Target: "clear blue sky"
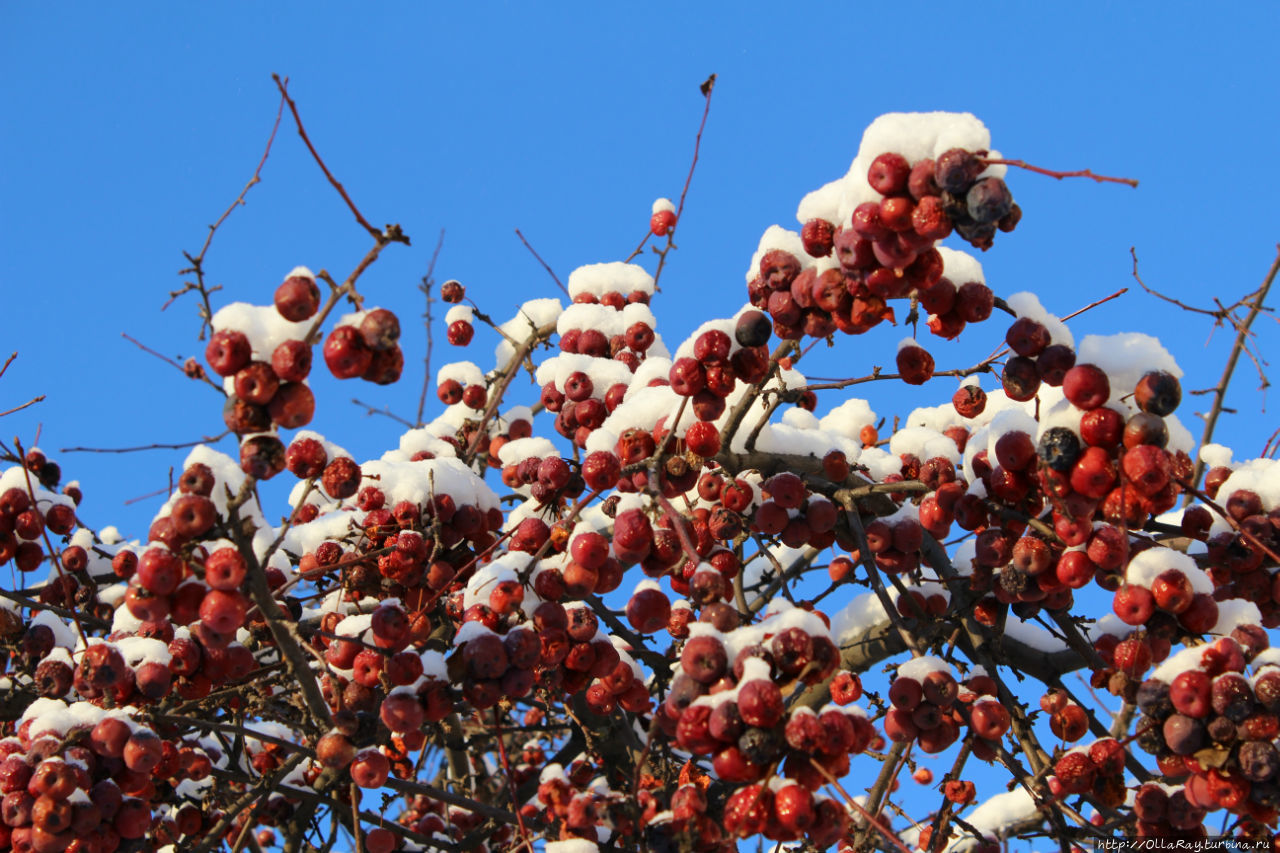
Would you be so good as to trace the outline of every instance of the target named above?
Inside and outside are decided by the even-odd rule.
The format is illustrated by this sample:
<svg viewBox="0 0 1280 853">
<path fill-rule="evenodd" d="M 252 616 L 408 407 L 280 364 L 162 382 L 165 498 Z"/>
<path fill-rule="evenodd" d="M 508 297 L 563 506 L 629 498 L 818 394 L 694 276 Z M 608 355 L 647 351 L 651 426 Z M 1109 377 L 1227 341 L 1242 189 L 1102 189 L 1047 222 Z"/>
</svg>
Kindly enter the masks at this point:
<svg viewBox="0 0 1280 853">
<path fill-rule="evenodd" d="M 623 259 L 644 233 L 653 198 L 680 194 L 703 104 L 696 86 L 713 71 L 719 80 L 679 239 L 655 307 L 664 337 L 674 345 L 701 320 L 734 312 L 746 298 L 742 275 L 762 230 L 775 222 L 791 228 L 800 196 L 846 171 L 866 123 L 887 110 L 971 110 L 986 122 L 1000 151 L 1041 165 L 1139 178 L 1140 190 L 1014 173 L 1009 181 L 1026 214 L 1020 228 L 980 259 L 997 294 L 1032 289 L 1059 315 L 1131 284 L 1129 246 L 1137 246 L 1146 282 L 1196 305 L 1240 296 L 1260 282 L 1275 254 L 1280 225 L 1275 203 L 1279 5 L 1074 2 L 1053 10 L 1046 4 L 753 4 L 618 4 L 8 3 L 0 13 L 0 294 L 4 294 L 0 357 L 21 353 L 0 383 L 0 411 L 45 393 L 45 402 L 0 420 L 0 437 L 39 441 L 85 489 L 84 519 L 140 536 L 159 503 L 124 501 L 160 488 L 186 452 L 109 455 L 59 453 L 71 445 L 114 447 L 189 440 L 222 430 L 218 398 L 121 338 L 123 332 L 172 357 L 202 353 L 192 296 L 161 312 L 184 261 L 254 170 L 279 103 L 271 72 L 287 75 L 315 143 L 372 223 L 401 222 L 414 246 L 391 246 L 363 281 L 370 300 L 400 312 L 409 362 L 402 384 L 388 388 L 318 379 L 316 428 L 366 459 L 393 445 L 402 428 L 388 419 L 363 417 L 351 395 L 412 417 L 421 380 L 418 284 L 440 229 L 447 229 L 437 277 L 461 279 L 482 308 L 505 320 L 528 295 L 556 295 L 553 284 L 512 233 L 518 226 L 562 278 L 580 264 Z M 298 263 L 345 275 L 369 244 L 306 153 L 286 118 L 260 184 L 217 236 L 206 262 L 221 299 L 266 302 L 285 272 Z M 1231 335 L 1199 318 L 1173 311 L 1137 290 L 1073 323 L 1075 332 L 1153 331 L 1174 351 L 1195 389 L 1216 383 Z M 1255 456 L 1278 420 L 1261 409 L 1251 364 L 1243 363 L 1220 438 Z M 891 361 L 901 330 L 843 340 L 821 373 L 848 376 Z M 995 321 L 933 351 L 941 367 L 964 366 L 989 352 L 1004 330 Z M 953 385 L 943 379 L 915 393 L 873 387 L 872 405 L 886 417 L 949 398 Z M 1258 325 L 1260 354 L 1276 356 L 1274 320 Z M 469 354 L 486 368 L 493 341 L 482 330 Z M 437 328 L 434 365 L 457 358 Z"/>
<path fill-rule="evenodd" d="M 653 198 L 679 195 L 703 103 L 696 87 L 711 71 L 720 75 L 699 164 L 657 311 L 665 338 L 678 342 L 698 321 L 734 311 L 744 298 L 742 273 L 765 226 L 792 226 L 799 197 L 845 171 L 867 122 L 884 111 L 923 109 L 969 110 L 984 119 L 1003 153 L 1059 169 L 1084 168 L 1141 179 L 1140 190 L 1014 173 L 1010 183 L 1026 214 L 1019 231 L 981 258 L 998 294 L 1033 288 L 1060 315 L 1131 283 L 1128 248 L 1137 246 L 1147 283 L 1198 303 L 1242 293 L 1262 279 L 1280 233 L 1269 178 L 1279 121 L 1274 95 L 1280 68 L 1270 44 L 1280 17 L 1275 4 L 1242 4 L 1210 14 L 1191 4 L 1075 4 L 1058 12 L 1016 4 L 957 13 L 952 5 L 904 4 L 881 16 L 854 4 L 810 4 L 802 15 L 777 5 L 725 4 L 690 13 L 672 4 L 603 10 L 596 4 L 361 4 L 132 4 L 117 8 L 76 4 L 8 4 L 1 29 L 0 276 L 6 316 L 0 349 L 21 353 L 0 384 L 0 411 L 44 393 L 45 402 L 4 419 L 0 432 L 49 449 L 185 441 L 222 429 L 215 396 L 120 338 L 122 331 L 171 356 L 197 354 L 195 305 L 190 295 L 161 313 L 184 259 L 254 171 L 279 101 L 270 72 L 288 75 L 314 141 L 371 221 L 402 223 L 415 243 L 391 247 L 365 279 L 369 298 L 402 314 L 410 363 L 401 386 L 319 382 L 316 427 L 359 453 L 375 455 L 399 434 L 395 422 L 361 416 L 350 396 L 412 415 L 421 374 L 418 283 L 441 227 L 447 231 L 437 273 L 462 280 L 482 307 L 505 319 L 531 293 L 555 295 L 554 286 L 512 233 L 518 226 L 562 278 L 578 264 L 620 259 L 640 240 Z M 345 274 L 368 243 L 285 123 L 259 185 L 216 237 L 207 266 L 226 299 L 266 302 L 283 273 L 298 263 Z M 58 454 L 68 475 L 84 481 L 86 518 L 140 532 L 156 504 L 121 507 L 122 501 L 161 487 L 180 456 L 153 452 L 123 456 Z M 1229 335 L 1220 331 L 1206 350 L 1207 325 L 1134 293 L 1074 324 L 1076 331 L 1156 330 L 1176 350 L 1194 388 L 1214 384 Z M 1225 435 L 1256 454 L 1275 419 L 1260 414 L 1246 363 Z M 844 345 L 831 376 L 890 362 L 901 330 L 886 329 Z M 992 324 L 958 345 L 934 347 L 941 368 L 985 355 L 1002 330 Z M 946 398 L 950 382 L 910 395 L 869 395 L 882 416 Z M 1262 350 L 1274 353 L 1274 323 L 1263 323 Z M 482 331 L 471 358 L 488 359 L 491 342 Z M 434 364 L 459 357 L 437 339 Z"/>
</svg>

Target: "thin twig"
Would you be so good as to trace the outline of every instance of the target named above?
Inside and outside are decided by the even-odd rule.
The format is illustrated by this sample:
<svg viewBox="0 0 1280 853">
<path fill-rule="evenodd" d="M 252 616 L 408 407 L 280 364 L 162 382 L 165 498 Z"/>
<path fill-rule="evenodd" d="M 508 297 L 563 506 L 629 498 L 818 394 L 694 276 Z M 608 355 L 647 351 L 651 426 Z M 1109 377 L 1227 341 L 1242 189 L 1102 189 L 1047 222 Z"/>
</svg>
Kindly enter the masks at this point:
<svg viewBox="0 0 1280 853">
<path fill-rule="evenodd" d="M 180 271 L 180 275 L 190 273 L 196 274 L 196 282 L 187 282 L 183 288 L 170 294 L 170 299 L 161 307 L 162 312 L 183 294 L 192 290 L 198 291 L 202 297 L 201 315 L 203 323 L 201 330 L 200 339 L 204 336 L 205 326 L 209 324 L 212 318 L 212 309 L 209 299 L 210 294 L 219 288 L 207 288 L 204 281 L 204 260 L 216 232 L 238 206 L 242 206 L 250 189 L 260 182 L 261 172 L 268 158 L 282 118 L 284 98 L 279 103 L 276 116 L 262 156 L 252 175 L 237 197 L 214 223 L 210 226 L 204 244 L 196 255 L 183 252 L 192 267 Z"/>
<path fill-rule="evenodd" d="M 0 417 L 15 413 L 40 402 L 46 399 L 46 395 L 38 395 L 27 402 L 3 412 L 0 412 Z"/>
<path fill-rule="evenodd" d="M 700 86 L 700 90 L 705 100 L 704 109 L 696 136 L 693 157 L 680 197 L 676 212 L 676 221 L 667 232 L 667 245 L 661 250 L 656 250 L 659 256 L 658 263 L 653 276 L 655 290 L 658 290 L 658 282 L 663 271 L 668 254 L 674 246 L 674 237 L 682 217 L 687 195 L 698 160 L 701 140 L 709 113 L 716 75 L 712 73 Z"/>
<path fill-rule="evenodd" d="M 409 246 L 409 238 L 398 229 L 388 228 L 385 233 L 371 225 L 360 212 L 342 185 L 333 175 L 312 143 L 305 129 L 295 102 L 287 92 L 288 78 L 282 79 L 278 74 L 271 75 L 293 116 L 300 136 L 325 176 L 347 205 L 359 224 L 363 227 L 379 242 L 388 241 L 401 242 Z"/>
<path fill-rule="evenodd" d="M 148 445 L 122 448 L 104 448 L 78 447 L 62 448 L 60 452 L 66 453 L 75 452 L 110 453 L 126 453 L 160 449 L 182 449 L 203 444 L 214 444 L 231 433 L 229 429 L 215 436 L 206 436 L 196 440 L 179 443 L 157 443 Z"/>
<path fill-rule="evenodd" d="M 1263 303 L 1280 269 L 1280 245 L 1277 245 L 1277 254 L 1262 284 L 1252 302 L 1249 313 L 1237 326 L 1237 335 L 1223 372 L 1214 394 L 1214 401 L 1205 423 L 1199 446 L 1203 447 L 1211 441 L 1218 419 L 1224 408 L 1225 397 L 1241 352 L 1245 347 L 1250 327 L 1262 309 Z M 1203 459 L 1198 457 L 1191 480 L 1193 484 L 1199 483 L 1205 467 Z"/>
<path fill-rule="evenodd" d="M 1138 187 L 1139 183 L 1137 179 L 1122 178 L 1099 175 L 1087 169 L 1074 171 L 1055 171 L 1031 165 L 1022 160 L 1008 159 L 982 158 L 982 162 L 987 165 L 1003 165 L 1016 167 L 1060 180 L 1072 177 L 1079 177 L 1088 178 L 1100 183 L 1105 182 L 1111 182 L 1124 184 L 1134 188 Z"/>
<path fill-rule="evenodd" d="M 558 288 L 569 297 L 569 292 L 554 271 L 532 246 L 524 236 L 519 228 L 515 228 L 515 234 L 534 257 L 552 278 Z"/>
<path fill-rule="evenodd" d="M 190 378 L 198 378 L 225 396 L 226 392 L 224 388 L 211 379 L 202 371 L 196 376 L 192 377 L 180 363 L 154 350 L 127 334 L 122 332 L 123 337 L 145 352 L 154 356 L 171 365 Z"/>
<path fill-rule="evenodd" d="M 426 272 L 418 288 L 424 295 L 425 300 L 423 317 L 426 336 L 426 345 L 424 355 L 424 375 L 414 427 L 422 426 L 426 400 L 431 381 L 431 361 L 433 345 L 433 328 L 432 305 L 434 301 L 431 295 L 431 290 L 434 284 L 434 269 L 443 244 L 445 230 L 442 228 Z"/>
<path fill-rule="evenodd" d="M 382 409 L 378 409 L 371 405 L 362 401 L 357 398 L 352 398 L 351 402 L 365 409 L 366 416 L 379 415 L 386 417 L 399 423 L 411 429 L 415 428 L 416 424 L 390 411 L 389 407 L 384 406 Z"/>
</svg>

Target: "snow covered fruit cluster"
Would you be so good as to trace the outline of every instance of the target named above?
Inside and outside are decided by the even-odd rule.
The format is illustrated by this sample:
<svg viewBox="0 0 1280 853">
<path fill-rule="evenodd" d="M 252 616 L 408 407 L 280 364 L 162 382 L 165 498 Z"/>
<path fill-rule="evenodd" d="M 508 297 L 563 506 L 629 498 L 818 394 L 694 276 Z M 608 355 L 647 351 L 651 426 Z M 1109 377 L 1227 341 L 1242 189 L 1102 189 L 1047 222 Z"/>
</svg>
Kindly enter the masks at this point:
<svg viewBox="0 0 1280 853">
<path fill-rule="evenodd" d="M 664 303 L 653 273 L 629 261 L 582 265 L 567 280 L 571 304 L 536 298 L 496 325 L 455 280 L 441 288 L 449 344 L 497 343 L 491 368 L 457 360 L 433 377 L 442 411 L 377 458 L 359 461 L 324 433 L 308 378 L 315 346 L 334 377 L 392 384 L 405 364 L 394 313 L 364 306 L 353 277 L 341 286 L 296 267 L 265 306 L 234 302 L 212 315 L 205 365 L 188 364 L 188 376 L 215 374 L 238 453 L 196 446 L 150 528 L 134 537 L 86 526 L 77 511 L 83 495 L 39 449 L 10 454 L 0 480 L 0 563 L 14 570 L 0 603 L 5 672 L 0 759 L 0 849 L 39 853 L 327 847 L 393 851 L 732 851 L 750 837 L 823 849 L 993 850 L 1013 834 L 1077 843 L 1118 834 L 1196 840 L 1212 831 L 1273 840 L 1280 808 L 1280 657 L 1269 641 L 1280 620 L 1280 463 L 1196 445 L 1178 416 L 1181 369 L 1156 339 L 1137 333 L 1076 338 L 1032 293 L 1006 293 L 955 240 L 985 251 L 1021 218 L 984 125 L 968 114 L 885 115 L 870 126 L 848 174 L 803 198 L 796 229 L 768 228 L 749 263 L 742 307 L 668 346 L 655 313 Z M 878 333 L 923 307 L 934 341 L 881 339 L 898 370 L 820 384 L 804 378 L 805 340 Z M 840 395 L 856 378 L 936 387 L 938 405 L 906 413 L 887 436 L 869 401 Z M 1003 315 L 1002 354 L 939 378 L 932 350 Z M 660 198 L 646 227 L 658 237 L 680 228 L 675 204 Z M 270 478 L 291 481 L 284 505 L 267 509 Z M 1099 692 L 1123 705 L 1107 727 L 1099 718 Z M 1064 676 L 1077 670 L 1092 688 L 1085 696 Z M 329 323 L 342 297 L 357 310 Z"/>
</svg>

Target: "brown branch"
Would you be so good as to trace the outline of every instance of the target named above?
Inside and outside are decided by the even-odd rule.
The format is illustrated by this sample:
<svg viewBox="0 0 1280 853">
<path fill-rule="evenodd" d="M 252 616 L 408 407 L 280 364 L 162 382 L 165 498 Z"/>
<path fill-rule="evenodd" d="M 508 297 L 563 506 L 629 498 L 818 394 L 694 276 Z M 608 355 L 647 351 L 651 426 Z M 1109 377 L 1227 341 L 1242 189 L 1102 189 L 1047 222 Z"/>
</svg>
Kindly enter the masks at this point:
<svg viewBox="0 0 1280 853">
<path fill-rule="evenodd" d="M 386 417 L 411 429 L 416 427 L 416 424 L 406 419 L 391 412 L 388 406 L 379 409 L 356 398 L 352 398 L 351 402 L 365 409 L 366 416 L 379 415 Z"/>
<path fill-rule="evenodd" d="M 424 376 L 414 426 L 422 426 L 426 400 L 431 380 L 431 361 L 433 345 L 432 314 L 432 305 L 434 301 L 431 295 L 431 290 L 434 284 L 434 269 L 443 244 L 445 230 L 442 228 L 426 272 L 418 288 L 424 295 L 425 300 L 423 317 L 426 336 L 426 344 L 424 356 Z"/>
<path fill-rule="evenodd" d="M 196 440 L 179 443 L 157 443 L 148 445 L 122 448 L 100 448 L 80 447 L 62 448 L 60 452 L 66 453 L 75 452 L 110 453 L 126 453 L 160 449 L 181 449 L 199 445 L 216 443 L 231 433 L 229 429 L 215 436 L 206 436 Z"/>
<path fill-rule="evenodd" d="M 189 253 L 183 252 L 191 267 L 183 270 L 178 274 L 194 273 L 196 277 L 196 282 L 189 282 L 181 289 L 170 293 L 170 299 L 161 307 L 162 312 L 183 294 L 195 290 L 200 293 L 203 304 L 201 308 L 202 324 L 200 339 L 203 339 L 205 328 L 211 321 L 213 313 L 209 298 L 210 294 L 220 288 L 207 288 L 204 281 L 204 259 L 216 232 L 236 208 L 245 204 L 246 197 L 251 188 L 261 181 L 260 174 L 268 158 L 282 118 L 284 103 L 283 96 L 278 106 L 277 113 L 262 156 L 252 175 L 238 196 L 214 223 L 209 226 L 209 232 L 199 252 L 194 256 Z"/>
<path fill-rule="evenodd" d="M 1214 401 L 1209 414 L 1205 420 L 1205 427 L 1200 440 L 1200 447 L 1205 446 L 1212 438 L 1219 417 L 1223 410 L 1226 393 L 1241 353 L 1245 347 L 1251 325 L 1262 310 L 1263 302 L 1280 270 L 1280 246 L 1277 246 L 1277 254 L 1261 286 L 1252 301 L 1248 315 L 1237 326 L 1237 335 L 1223 372 L 1214 393 Z M 1192 484 L 1199 483 L 1204 471 L 1204 461 L 1198 457 L 1191 480 Z"/>
<path fill-rule="evenodd" d="M 40 402 L 46 399 L 46 395 L 38 395 L 27 402 L 3 412 L 0 412 L 0 417 L 15 413 Z"/>
<path fill-rule="evenodd" d="M 342 185 L 333 175 L 312 143 L 305 129 L 296 104 L 287 92 L 288 78 L 283 79 L 277 74 L 273 74 L 272 78 L 275 82 L 284 100 L 288 105 L 295 121 L 299 135 L 325 176 L 347 205 L 359 224 L 378 242 L 400 242 L 410 245 L 409 237 L 402 233 L 398 227 L 388 227 L 384 233 L 370 224 L 360 212 Z"/>
<path fill-rule="evenodd" d="M 1080 315 L 1113 299 L 1120 297 L 1128 292 L 1128 287 L 1119 290 L 1107 296 L 1097 300 L 1061 318 L 1064 322 Z"/>
<path fill-rule="evenodd" d="M 16 350 L 7 358 L 2 366 L 0 366 L 0 377 L 2 377 L 9 367 L 18 356 L 18 352 Z"/>
<path fill-rule="evenodd" d="M 1031 165 L 1022 160 L 989 158 L 983 157 L 980 161 L 987 165 L 1003 165 L 1016 167 L 1060 180 L 1073 177 L 1079 177 L 1088 178 L 1100 183 L 1105 182 L 1121 183 L 1134 188 L 1138 187 L 1139 183 L 1137 179 L 1122 178 L 1099 175 L 1087 169 L 1074 171 L 1055 171 Z"/>
<path fill-rule="evenodd" d="M 126 333 L 121 332 L 123 337 L 145 352 L 152 355 L 173 366 L 189 378 L 195 378 L 201 380 L 225 396 L 226 392 L 222 386 L 214 382 L 202 369 L 195 375 L 188 373 L 185 367 L 174 360 L 148 347 Z"/>
<path fill-rule="evenodd" d="M 246 529 L 246 519 L 241 518 L 239 509 L 253 494 L 255 478 L 247 477 L 239 493 L 227 505 L 229 535 L 248 565 L 247 577 L 250 595 L 266 622 L 281 658 L 285 661 L 298 687 L 315 726 L 319 730 L 327 729 L 331 724 L 330 710 L 322 695 L 316 676 L 295 634 L 291 632 L 288 614 L 284 613 L 269 588 L 264 567 L 258 559 L 252 545 L 252 529 Z"/>
<path fill-rule="evenodd" d="M 548 264 L 531 245 L 518 227 L 514 232 L 528 250 L 551 277 L 559 289 L 569 297 L 569 293 L 566 287 Z"/>
<path fill-rule="evenodd" d="M 260 800 L 265 800 L 266 795 L 276 789 L 279 782 L 290 772 L 308 757 L 303 753 L 296 753 L 288 759 L 273 773 L 263 776 L 257 785 L 247 791 L 227 809 L 220 820 L 210 828 L 203 841 L 191 848 L 191 853 L 208 853 L 221 845 L 224 833 L 229 829 L 240 814 Z"/>
<path fill-rule="evenodd" d="M 499 371 L 500 378 L 496 388 L 489 390 L 487 405 L 476 429 L 471 445 L 461 457 L 466 464 L 470 464 L 488 440 L 488 426 L 502 402 L 508 387 L 518 373 L 521 364 L 537 345 L 548 338 L 555 332 L 556 325 L 554 322 L 532 330 L 523 342 L 517 346 L 506 366 Z"/>
<path fill-rule="evenodd" d="M 661 250 L 656 250 L 659 256 L 658 263 L 653 276 L 655 290 L 658 290 L 658 282 L 663 271 L 668 254 L 674 247 L 674 237 L 681 220 L 687 195 L 698 160 L 701 140 L 709 113 L 716 75 L 712 73 L 700 86 L 700 91 L 705 100 L 704 109 L 695 139 L 694 151 L 689 171 L 682 189 L 676 212 L 676 220 L 667 233 L 667 245 Z"/>
</svg>

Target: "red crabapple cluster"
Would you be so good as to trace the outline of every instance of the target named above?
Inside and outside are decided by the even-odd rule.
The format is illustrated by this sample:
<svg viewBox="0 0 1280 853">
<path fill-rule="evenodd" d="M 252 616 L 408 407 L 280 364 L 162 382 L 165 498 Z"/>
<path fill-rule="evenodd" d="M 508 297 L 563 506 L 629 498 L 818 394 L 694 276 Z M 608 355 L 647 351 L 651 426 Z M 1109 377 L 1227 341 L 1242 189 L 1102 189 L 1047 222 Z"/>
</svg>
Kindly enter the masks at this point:
<svg viewBox="0 0 1280 853">
<path fill-rule="evenodd" d="M 703 323 L 670 349 L 657 330 L 655 275 L 630 262 L 583 265 L 567 279 L 571 303 L 533 298 L 496 326 L 455 280 L 441 286 L 448 342 L 467 348 L 494 324 L 493 368 L 456 360 L 434 376 L 442 412 L 364 462 L 319 432 L 309 377 L 313 349 L 339 296 L 357 306 L 325 336 L 321 355 L 334 377 L 393 384 L 404 367 L 396 316 L 337 286 L 326 303 L 306 268 L 292 270 L 267 307 L 234 302 L 213 315 L 207 365 L 224 380 L 224 423 L 241 440 L 238 458 L 196 446 L 148 530 L 136 540 L 80 523 L 81 490 L 37 449 L 0 474 L 0 559 L 21 579 L 0 604 L 7 709 L 0 738 L 0 851 L 131 853 L 221 838 L 227 846 L 297 844 L 317 808 L 371 853 L 444 849 L 586 853 L 602 849 L 733 851 L 748 838 L 850 851 L 909 844 L 931 853 L 970 843 L 988 851 L 1012 831 L 1198 839 L 1223 811 L 1235 835 L 1271 838 L 1280 814 L 1280 663 L 1267 632 L 1280 621 L 1280 462 L 1234 462 L 1225 447 L 1198 450 L 1209 475 L 1197 484 L 1191 436 L 1178 418 L 1181 370 L 1156 339 L 1140 334 L 1075 337 L 1032 293 L 995 294 L 975 257 L 940 244 L 954 235 L 981 250 L 1020 220 L 986 129 L 970 115 L 885 115 L 871 126 L 848 174 L 803 198 L 796 230 L 769 228 L 750 262 L 743 308 Z M 801 338 L 867 333 L 896 320 L 894 300 L 925 311 L 937 350 L 998 310 L 1010 316 L 1001 351 L 881 436 L 870 402 L 821 398 L 802 373 Z M 1072 669 L 1139 712 L 1109 733 L 1063 675 Z M 895 347 L 897 372 L 868 378 L 937 386 L 935 356 L 912 336 Z M 1021 782 L 1002 794 L 986 791 L 971 762 L 1015 769 Z M 286 471 L 293 477 L 283 511 L 272 516 L 256 484 Z M 673 246 L 676 206 L 659 198 L 647 228 Z M 907 766 L 928 801 L 902 798 L 897 778 Z M 1019 704 L 1034 679 L 1047 684 L 1037 713 Z M 535 389 L 521 396 L 526 365 Z"/>
<path fill-rule="evenodd" d="M 275 292 L 273 307 L 234 303 L 218 311 L 211 320 L 212 332 L 204 354 L 212 371 L 223 378 L 226 401 L 222 415 L 227 428 L 241 438 L 241 463 L 246 472 L 258 479 L 269 479 L 284 468 L 284 446 L 276 435 L 278 429 L 296 429 L 310 424 L 315 412 L 315 397 L 306 381 L 311 370 L 318 327 L 333 306 L 332 300 L 321 313 L 321 294 L 314 275 L 305 266 L 293 269 Z M 404 360 L 398 341 L 401 329 L 396 315 L 387 309 L 376 308 L 341 317 L 325 340 L 322 353 L 327 368 L 338 379 L 360 378 L 381 385 L 393 384 L 401 376 Z"/>
</svg>

